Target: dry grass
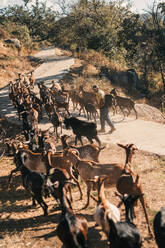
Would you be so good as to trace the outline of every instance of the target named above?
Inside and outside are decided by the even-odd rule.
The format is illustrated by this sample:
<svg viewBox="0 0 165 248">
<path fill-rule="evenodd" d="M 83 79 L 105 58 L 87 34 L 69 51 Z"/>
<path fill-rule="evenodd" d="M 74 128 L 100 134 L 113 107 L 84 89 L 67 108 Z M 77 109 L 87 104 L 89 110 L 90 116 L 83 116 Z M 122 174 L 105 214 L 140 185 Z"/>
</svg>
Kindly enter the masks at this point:
<svg viewBox="0 0 165 248">
<path fill-rule="evenodd" d="M 26 57 L 28 54 L 27 50 L 23 49 L 21 52 L 21 56 L 18 56 L 18 54 L 17 50 L 10 47 L 5 47 L 1 42 L 0 45 L 0 88 L 3 87 L 5 87 L 9 82 L 10 81 L 14 80 L 18 77 L 18 73 L 26 73 L 35 68 L 36 67 L 36 63 L 34 64 L 30 63 Z"/>
<path fill-rule="evenodd" d="M 95 51 L 93 50 L 89 50 L 91 51 L 83 52 L 80 54 L 78 54 L 78 57 L 83 60 L 87 62 L 88 64 L 92 64 L 97 67 L 102 67 L 104 66 L 112 70 L 118 72 L 116 71 L 120 71 L 126 69 L 123 65 L 120 64 L 113 61 L 111 61 L 104 55 L 100 52 Z"/>
</svg>

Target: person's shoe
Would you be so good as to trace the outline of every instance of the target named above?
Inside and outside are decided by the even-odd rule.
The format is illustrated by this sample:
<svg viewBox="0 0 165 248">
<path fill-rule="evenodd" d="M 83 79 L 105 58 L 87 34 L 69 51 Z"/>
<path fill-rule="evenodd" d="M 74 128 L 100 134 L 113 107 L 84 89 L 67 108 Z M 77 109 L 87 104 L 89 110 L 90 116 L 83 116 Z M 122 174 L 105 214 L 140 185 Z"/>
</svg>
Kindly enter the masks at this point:
<svg viewBox="0 0 165 248">
<path fill-rule="evenodd" d="M 111 130 L 109 132 L 109 134 L 111 134 L 117 129 L 115 127 L 111 128 Z"/>
<path fill-rule="evenodd" d="M 101 129 L 97 132 L 100 133 L 104 133 L 105 131 L 105 129 Z"/>
</svg>

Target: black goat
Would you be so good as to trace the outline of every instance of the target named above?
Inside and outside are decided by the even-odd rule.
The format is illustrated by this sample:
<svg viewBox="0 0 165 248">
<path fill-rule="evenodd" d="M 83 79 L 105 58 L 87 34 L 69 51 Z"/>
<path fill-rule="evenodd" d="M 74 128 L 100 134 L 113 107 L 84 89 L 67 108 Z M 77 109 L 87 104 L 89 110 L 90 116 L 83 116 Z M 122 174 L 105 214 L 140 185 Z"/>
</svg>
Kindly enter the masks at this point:
<svg viewBox="0 0 165 248">
<path fill-rule="evenodd" d="M 57 235 L 62 242 L 65 248 L 87 248 L 87 235 L 88 225 L 87 221 L 83 216 L 77 215 L 74 214 L 68 200 L 66 195 L 66 191 L 65 186 L 64 188 L 65 183 L 60 183 L 59 186 L 60 194 L 60 198 L 62 209 L 62 213 L 61 220 L 59 224 L 56 229 Z"/>
<path fill-rule="evenodd" d="M 77 144 L 77 140 L 81 140 L 80 141 L 83 146 L 83 143 L 81 137 L 83 136 L 87 137 L 87 139 L 91 142 L 89 143 L 93 143 L 93 140 L 91 139 L 95 139 L 98 143 L 100 147 L 101 145 L 101 143 L 97 135 L 97 127 L 95 123 L 93 122 L 88 122 L 80 120 L 77 118 L 73 117 L 67 118 L 65 116 L 64 123 L 67 129 L 72 128 L 74 134 L 76 135 L 75 140 L 75 145 Z"/>
<path fill-rule="evenodd" d="M 25 111 L 25 109 L 24 104 L 19 102 L 19 100 L 15 99 L 16 107 L 18 114 L 19 120 L 21 120 L 22 113 L 26 112 Z"/>
<path fill-rule="evenodd" d="M 21 154 L 22 153 L 18 152 L 17 156 L 14 157 L 14 161 L 16 165 L 16 166 L 21 172 L 23 185 L 26 190 L 31 194 L 32 198 L 32 205 L 34 206 L 36 205 L 35 200 L 37 201 L 42 208 L 44 212 L 44 216 L 47 216 L 48 214 L 47 210 L 48 208 L 47 204 L 44 201 L 42 197 L 42 195 L 44 191 L 44 182 L 46 177 L 44 174 L 37 172 L 32 171 L 23 165 L 22 161 Z"/>
<path fill-rule="evenodd" d="M 61 183 L 67 182 L 67 181 L 71 179 L 69 174 L 68 173 L 65 169 L 53 169 L 53 171 L 49 176 L 49 180 L 48 178 L 47 184 L 49 191 L 51 194 L 56 200 L 59 205 L 59 203 L 60 195 L 59 188 L 55 186 L 55 184 L 57 181 Z M 69 192 L 70 198 L 71 203 L 73 201 L 71 191 L 71 184 L 69 183 L 64 185 L 66 192 L 70 191 Z"/>
<path fill-rule="evenodd" d="M 158 248 L 164 248 L 165 244 L 165 207 L 162 207 L 160 211 L 156 214 L 153 222 L 154 232 L 155 238 Z"/>
<path fill-rule="evenodd" d="M 16 169 L 11 172 L 21 171 L 23 185 L 26 190 L 31 194 L 32 198 L 32 205 L 34 206 L 36 205 L 35 200 L 38 202 L 43 209 L 44 213 L 44 216 L 48 215 L 47 208 L 48 208 L 47 204 L 43 201 L 42 195 L 46 196 L 50 196 L 50 194 L 56 199 L 57 203 L 59 203 L 60 195 L 58 188 L 53 184 L 58 181 L 62 183 L 70 179 L 69 175 L 65 169 L 53 169 L 49 170 L 49 176 L 48 174 L 46 175 L 42 173 L 35 171 L 33 171 L 26 167 L 22 162 L 22 155 L 21 151 L 17 150 L 15 150 L 14 157 L 14 161 L 16 165 Z M 70 195 L 70 200 L 72 201 L 71 189 L 71 185 L 67 183 L 66 188 L 66 192 L 69 191 Z"/>
<path fill-rule="evenodd" d="M 133 206 L 135 202 L 139 197 L 140 196 L 134 196 L 128 195 L 130 196 L 122 197 L 125 207 L 126 213 L 126 220 L 127 221 L 114 223 L 115 222 L 111 219 L 108 219 L 110 227 L 109 239 L 110 243 L 110 248 L 141 248 L 142 242 L 141 237 L 139 231 L 135 225 L 133 223 Z"/>
</svg>

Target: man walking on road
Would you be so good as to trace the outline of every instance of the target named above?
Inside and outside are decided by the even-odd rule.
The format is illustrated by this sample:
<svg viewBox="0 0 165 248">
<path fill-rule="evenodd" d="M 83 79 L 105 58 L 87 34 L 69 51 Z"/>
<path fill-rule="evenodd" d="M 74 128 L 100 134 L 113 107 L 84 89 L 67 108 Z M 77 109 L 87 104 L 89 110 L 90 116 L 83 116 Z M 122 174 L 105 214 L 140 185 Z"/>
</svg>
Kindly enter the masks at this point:
<svg viewBox="0 0 165 248">
<path fill-rule="evenodd" d="M 98 106 L 100 110 L 100 116 L 101 130 L 99 130 L 100 134 L 101 132 L 104 133 L 105 131 L 105 120 L 111 128 L 110 132 L 109 130 L 110 135 L 112 132 L 116 130 L 116 128 L 115 128 L 113 123 L 110 118 L 109 113 L 109 108 L 110 107 L 106 106 L 105 101 L 105 95 L 104 91 L 101 90 L 97 85 L 93 85 L 93 87 L 92 88 L 96 95 L 96 98 Z"/>
</svg>

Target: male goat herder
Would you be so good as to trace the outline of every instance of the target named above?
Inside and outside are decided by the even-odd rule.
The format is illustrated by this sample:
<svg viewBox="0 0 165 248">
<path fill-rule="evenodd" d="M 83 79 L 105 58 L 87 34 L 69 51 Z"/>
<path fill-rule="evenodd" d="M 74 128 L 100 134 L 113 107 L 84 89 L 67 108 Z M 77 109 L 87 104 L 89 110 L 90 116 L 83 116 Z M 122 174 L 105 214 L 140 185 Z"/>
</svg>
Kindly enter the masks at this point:
<svg viewBox="0 0 165 248">
<path fill-rule="evenodd" d="M 92 187 L 93 183 L 89 181 L 95 178 L 95 176 L 99 176 L 106 175 L 109 177 L 108 183 L 112 185 L 112 184 L 116 184 L 116 183 L 122 172 L 123 168 L 124 167 L 120 164 L 115 163 L 109 164 L 103 164 L 92 161 L 81 160 L 76 154 L 74 150 L 70 148 L 69 148 L 64 151 L 65 158 L 66 157 L 78 171 L 81 177 L 85 183 L 87 187 L 87 202 L 84 208 L 86 208 L 89 204 L 90 198 L 90 194 Z"/>
<path fill-rule="evenodd" d="M 81 137 L 83 136 L 87 137 L 87 139 L 91 142 L 89 143 L 93 143 L 93 139 L 95 139 L 98 143 L 100 147 L 101 145 L 101 143 L 97 135 L 97 127 L 95 123 L 93 122 L 88 122 L 80 120 L 77 118 L 73 117 L 67 118 L 65 116 L 64 123 L 67 129 L 72 128 L 74 134 L 76 135 L 75 140 L 75 145 L 77 144 L 77 140 L 81 140 L 80 141 L 83 146 L 83 143 Z"/>
<path fill-rule="evenodd" d="M 119 193 L 123 195 L 125 194 L 134 195 L 132 196 L 140 195 L 139 199 L 143 208 L 143 209 L 148 227 L 148 231 L 152 234 L 151 230 L 147 213 L 146 209 L 146 205 L 145 200 L 143 196 L 143 192 L 142 187 L 139 181 L 139 175 L 134 173 L 131 165 L 132 159 L 126 159 L 125 167 L 124 168 L 121 175 L 118 179 L 116 185 L 116 187 Z M 120 144 L 119 145 L 120 147 L 124 148 L 126 147 Z"/>
</svg>

